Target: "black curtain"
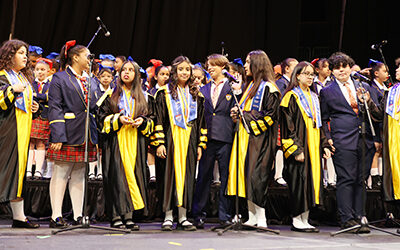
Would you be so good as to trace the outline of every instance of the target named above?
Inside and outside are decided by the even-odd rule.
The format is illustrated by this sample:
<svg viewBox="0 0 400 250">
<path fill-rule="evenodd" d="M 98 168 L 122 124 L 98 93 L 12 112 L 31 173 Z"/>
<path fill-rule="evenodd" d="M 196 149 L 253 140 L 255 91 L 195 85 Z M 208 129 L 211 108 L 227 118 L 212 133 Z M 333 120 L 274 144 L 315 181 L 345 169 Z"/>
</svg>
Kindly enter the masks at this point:
<svg viewBox="0 0 400 250">
<path fill-rule="evenodd" d="M 18 0 L 17 18 L 14 37 L 44 48 L 45 55 L 53 51 L 59 51 L 66 40 L 76 39 L 80 44 L 87 45 L 97 28 L 96 16 L 100 16 L 111 32 L 111 36 L 107 38 L 101 33 L 91 46 L 91 51 L 97 55 L 101 53 L 111 53 L 115 55 L 130 55 L 145 68 L 150 58 L 158 58 L 168 64 L 178 55 L 187 55 L 193 62 L 204 61 L 208 54 L 221 52 L 221 42 L 225 42 L 225 49 L 231 60 L 237 57 L 244 59 L 248 52 L 255 49 L 264 49 L 275 64 L 287 57 L 295 57 L 299 60 L 311 60 L 316 57 L 328 56 L 337 50 L 339 36 L 341 0 L 324 1 L 310 0 L 277 1 L 273 0 L 92 0 L 67 0 L 63 1 L 45 0 Z M 395 58 L 400 55 L 396 46 L 400 41 L 400 35 L 398 27 L 396 1 L 362 0 L 347 1 L 345 25 L 343 41 L 343 51 L 351 55 L 362 67 L 367 65 L 369 58 L 381 59 L 378 54 L 370 49 L 371 44 L 387 39 L 390 43 L 384 48 L 391 70 Z M 8 40 L 12 17 L 12 0 L 0 0 L 0 41 Z M 322 46 L 323 51 L 314 49 Z"/>
</svg>

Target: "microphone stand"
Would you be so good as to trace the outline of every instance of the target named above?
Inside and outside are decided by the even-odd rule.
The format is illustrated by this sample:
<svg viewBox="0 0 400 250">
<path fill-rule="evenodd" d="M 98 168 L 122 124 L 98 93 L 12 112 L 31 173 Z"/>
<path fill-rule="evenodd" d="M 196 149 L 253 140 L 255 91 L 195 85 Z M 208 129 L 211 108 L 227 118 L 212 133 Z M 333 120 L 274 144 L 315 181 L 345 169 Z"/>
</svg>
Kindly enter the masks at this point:
<svg viewBox="0 0 400 250">
<path fill-rule="evenodd" d="M 386 62 L 382 49 L 382 46 L 380 46 L 379 45 L 378 50 L 381 56 L 383 62 L 386 68 L 387 72 L 389 72 L 389 69 Z M 391 74 L 389 74 L 389 78 L 392 85 L 393 84 L 394 86 L 393 78 L 392 80 Z"/>
<path fill-rule="evenodd" d="M 362 164 L 361 174 L 362 180 L 362 189 L 363 187 L 362 194 L 362 216 L 359 224 L 336 232 L 331 233 L 330 235 L 333 236 L 351 231 L 357 228 L 357 235 L 362 227 L 372 229 L 400 237 L 400 235 L 380 228 L 372 225 L 369 223 L 365 215 L 366 191 L 366 184 L 365 180 L 366 180 L 365 176 L 366 164 L 365 159 L 366 161 L 366 119 L 367 117 L 370 126 L 371 132 L 373 137 L 375 137 L 375 132 L 370 113 L 369 107 L 365 98 L 365 90 L 361 89 L 363 102 L 359 103 L 360 108 L 359 110 L 362 114 L 361 130 L 362 140 L 362 154 L 361 158 Z M 360 89 L 362 87 L 361 82 L 359 82 L 359 87 L 356 89 Z"/>
<path fill-rule="evenodd" d="M 82 224 L 74 226 L 72 226 L 62 229 L 57 230 L 53 230 L 52 233 L 54 235 L 58 233 L 75 230 L 76 229 L 96 229 L 114 232 L 125 233 L 131 233 L 131 230 L 115 228 L 99 226 L 90 225 L 90 220 L 86 210 L 87 205 L 88 189 L 88 184 L 89 162 L 88 154 L 90 127 L 90 115 L 91 93 L 92 71 L 92 67 L 94 59 L 94 53 L 88 56 L 90 60 L 89 65 L 89 71 L 90 77 L 89 77 L 87 86 L 88 92 L 86 115 L 85 130 L 85 151 L 84 155 L 85 169 L 84 196 L 83 211 Z M 89 46 L 101 28 L 100 26 L 88 46 Z"/>
<path fill-rule="evenodd" d="M 90 41 L 86 47 L 89 49 L 89 48 L 91 44 L 97 36 L 100 31 L 102 28 L 102 27 L 103 26 L 99 25 L 97 30 L 94 34 Z"/>
<path fill-rule="evenodd" d="M 211 231 L 215 231 L 218 229 L 223 229 L 218 232 L 218 236 L 223 235 L 227 231 L 232 229 L 236 231 L 240 231 L 244 229 L 256 229 L 261 232 L 271 232 L 276 234 L 280 234 L 280 230 L 274 230 L 269 228 L 253 226 L 243 224 L 241 220 L 241 216 L 239 213 L 239 197 L 238 192 L 239 192 L 238 188 L 239 182 L 239 142 L 239 129 L 240 123 L 238 120 L 235 125 L 236 139 L 237 137 L 236 144 L 236 183 L 235 206 L 235 215 L 233 221 L 232 219 L 232 224 L 226 225 L 216 226 L 211 228 Z M 243 112 L 240 107 L 239 102 L 235 94 L 234 95 L 234 90 L 232 86 L 232 80 L 229 84 L 231 89 L 230 91 L 232 94 L 239 112 L 239 120 L 241 120 L 245 129 L 248 134 L 250 134 L 250 130 L 244 118 Z"/>
</svg>

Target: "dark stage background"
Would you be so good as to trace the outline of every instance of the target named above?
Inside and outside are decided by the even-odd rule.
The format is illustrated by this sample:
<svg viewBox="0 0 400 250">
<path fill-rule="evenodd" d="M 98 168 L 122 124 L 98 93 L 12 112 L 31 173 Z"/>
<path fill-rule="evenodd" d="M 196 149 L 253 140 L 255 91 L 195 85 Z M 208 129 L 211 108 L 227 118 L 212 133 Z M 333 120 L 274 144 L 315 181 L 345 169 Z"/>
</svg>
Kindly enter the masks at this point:
<svg viewBox="0 0 400 250">
<path fill-rule="evenodd" d="M 14 37 L 45 48 L 45 55 L 53 51 L 59 51 L 66 40 L 76 39 L 80 44 L 86 45 L 97 28 L 96 16 L 100 16 L 111 32 L 111 36 L 107 38 L 100 34 L 91 47 L 91 51 L 97 55 L 103 53 L 130 55 L 145 68 L 150 58 L 158 58 L 169 64 L 172 59 L 181 54 L 187 55 L 193 62 L 204 61 L 208 54 L 221 52 L 221 42 L 225 42 L 225 48 L 231 60 L 237 57 L 244 59 L 249 50 L 260 49 L 265 50 L 274 64 L 287 57 L 294 57 L 300 60 L 311 60 L 316 57 L 326 57 L 338 49 L 342 0 L 295 0 L 291 1 L 280 0 L 274 1 L 258 0 L 93 0 L 18 0 L 18 6 Z M 397 11 L 398 1 L 360 0 L 347 0 L 342 50 L 352 56 L 361 67 L 366 66 L 369 58 L 380 59 L 379 54 L 370 49 L 371 45 L 383 40 L 389 40 L 384 50 L 392 74 L 394 74 L 394 59 L 400 56 L 396 46 L 400 41 Z M 0 41 L 7 40 L 10 32 L 13 0 L 0 0 Z"/>
</svg>

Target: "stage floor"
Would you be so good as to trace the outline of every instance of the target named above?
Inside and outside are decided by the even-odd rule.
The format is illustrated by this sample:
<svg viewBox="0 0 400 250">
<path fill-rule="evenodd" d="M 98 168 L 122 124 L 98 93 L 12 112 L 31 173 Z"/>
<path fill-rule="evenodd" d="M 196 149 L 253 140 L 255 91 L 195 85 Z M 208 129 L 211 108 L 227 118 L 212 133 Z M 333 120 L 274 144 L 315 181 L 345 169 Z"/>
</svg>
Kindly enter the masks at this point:
<svg viewBox="0 0 400 250">
<path fill-rule="evenodd" d="M 229 231 L 222 236 L 210 231 L 211 225 L 207 225 L 205 230 L 199 230 L 195 232 L 186 232 L 180 231 L 160 232 L 160 223 L 139 223 L 141 231 L 128 234 L 118 234 L 92 229 L 83 229 L 52 235 L 47 223 L 41 224 L 41 228 L 36 230 L 20 229 L 12 229 L 10 226 L 11 220 L 0 220 L 0 249 L 27 249 L 31 250 L 38 249 L 110 249 L 195 249 L 199 250 L 242 249 L 400 249 L 400 237 L 394 236 L 377 231 L 362 235 L 346 234 L 331 237 L 330 233 L 336 231 L 338 227 L 319 227 L 321 232 L 317 234 L 298 233 L 290 231 L 290 226 L 282 226 L 272 225 L 271 229 L 280 229 L 280 235 L 250 231 Z M 109 224 L 101 223 L 95 225 L 108 226 Z M 387 229 L 394 233 L 397 229 Z"/>
</svg>

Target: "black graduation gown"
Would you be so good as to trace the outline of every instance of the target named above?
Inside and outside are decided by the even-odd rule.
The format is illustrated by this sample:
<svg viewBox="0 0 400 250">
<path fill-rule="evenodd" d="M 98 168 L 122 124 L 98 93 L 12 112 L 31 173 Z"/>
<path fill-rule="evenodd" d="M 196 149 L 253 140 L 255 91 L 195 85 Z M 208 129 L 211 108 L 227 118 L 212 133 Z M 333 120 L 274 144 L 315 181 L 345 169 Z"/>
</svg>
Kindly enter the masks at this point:
<svg viewBox="0 0 400 250">
<path fill-rule="evenodd" d="M 330 148 L 324 133 L 323 129 L 319 128 L 320 134 L 320 147 L 315 150 L 320 150 L 319 161 L 319 170 L 312 171 L 312 165 L 310 157 L 309 144 L 307 137 L 307 129 L 303 115 L 297 102 L 297 96 L 290 90 L 282 100 L 280 108 L 281 112 L 280 127 L 282 141 L 282 145 L 284 153 L 284 163 L 283 178 L 287 181 L 291 200 L 291 210 L 292 216 L 297 216 L 306 211 L 310 210 L 311 206 L 322 205 L 323 200 L 322 197 L 323 193 L 322 162 L 323 148 Z M 295 156 L 303 152 L 305 161 L 301 162 L 295 160 Z"/>
<path fill-rule="evenodd" d="M 102 151 L 103 182 L 105 190 L 106 206 L 107 214 L 111 217 L 121 216 L 133 211 L 143 209 L 145 216 L 147 213 L 146 187 L 147 183 L 146 165 L 147 149 L 146 138 L 151 134 L 154 124 L 151 118 L 152 111 L 149 107 L 149 113 L 146 117 L 140 116 L 145 119 L 141 126 L 137 129 L 137 133 L 132 140 L 137 140 L 136 149 L 132 148 L 128 148 L 120 144 L 118 136 L 124 125 L 118 120 L 119 113 L 114 113 L 110 99 L 110 93 L 106 92 L 98 102 L 99 109 L 96 118 L 99 129 L 102 133 L 100 137 L 101 141 L 100 144 Z M 125 151 L 129 155 L 136 151 L 136 158 L 134 166 L 124 166 L 121 151 Z M 134 167 L 134 176 L 127 175 L 128 171 Z M 135 200 L 133 193 L 143 200 L 140 202 L 140 198 Z M 133 188 L 135 182 L 137 185 L 138 189 Z M 144 206 L 139 206 L 139 202 Z"/>
<path fill-rule="evenodd" d="M 170 111 L 167 105 L 166 98 L 166 93 L 168 85 L 159 88 L 155 98 L 156 108 L 156 122 L 154 139 L 151 144 L 155 147 L 159 147 L 161 145 L 165 145 L 167 153 L 167 157 L 165 163 L 165 170 L 163 175 L 157 178 L 158 182 L 162 177 L 164 183 L 163 198 L 163 212 L 170 210 L 177 206 L 181 206 L 185 208 L 190 212 L 193 199 L 195 184 L 195 177 L 197 158 L 197 148 L 201 147 L 205 150 L 205 144 L 207 140 L 206 136 L 207 132 L 206 127 L 206 123 L 204 117 L 204 98 L 200 92 L 197 101 L 197 118 L 186 125 L 192 128 L 190 134 L 186 157 L 186 161 L 185 176 L 184 180 L 178 180 L 184 183 L 182 199 L 182 204 L 179 204 L 178 191 L 177 192 L 174 159 L 174 153 L 176 141 L 174 143 L 172 132 L 172 126 L 174 126 L 169 117 Z"/>
<path fill-rule="evenodd" d="M 18 94 L 14 92 L 8 79 L 4 73 L 4 71 L 0 71 L 0 203 L 10 201 L 22 196 L 22 192 L 23 182 L 28 154 L 29 142 L 32 118 L 32 113 L 29 105 L 27 113 L 22 114 L 23 111 L 18 110 L 15 106 L 16 98 Z M 29 92 L 31 98 L 33 93 L 29 83 L 27 83 L 28 85 L 24 92 L 25 96 Z M 18 112 L 24 116 L 23 118 L 16 113 Z M 21 121 L 17 123 L 17 119 L 21 119 Z M 36 117 L 39 113 L 38 111 L 35 115 Z M 23 156 L 19 154 L 23 152 Z M 19 144 L 21 141 L 24 143 Z"/>
<path fill-rule="evenodd" d="M 383 122 L 383 188 L 383 192 L 384 200 L 389 201 L 400 200 L 400 159 L 399 155 L 400 149 L 399 145 L 400 137 L 400 129 L 396 128 L 394 123 L 399 122 L 395 120 L 390 116 L 386 112 L 386 107 L 388 95 L 388 91 L 385 91 L 384 97 L 383 97 L 379 106 L 377 105 L 370 99 L 368 103 L 372 119 L 377 122 Z"/>
<path fill-rule="evenodd" d="M 244 130 L 239 136 L 239 141 L 240 145 L 244 144 L 245 137 L 249 136 L 248 141 L 248 146 L 246 151 L 239 150 L 239 159 L 245 155 L 244 170 L 244 176 L 242 177 L 240 167 L 239 168 L 239 196 L 251 201 L 261 207 L 265 207 L 268 187 L 268 180 L 272 171 L 276 153 L 278 129 L 280 91 L 274 83 L 267 83 L 263 94 L 260 112 L 256 110 L 247 111 L 243 111 L 244 118 L 250 130 L 250 136 Z M 236 195 L 236 166 L 237 144 L 236 142 L 237 136 L 235 134 L 230 161 L 228 182 L 227 187 L 227 195 Z M 243 166 L 240 162 L 238 166 Z M 238 147 L 242 150 L 242 146 Z M 251 102 L 253 99 L 247 101 Z M 240 128 L 242 131 L 244 128 Z"/>
</svg>

